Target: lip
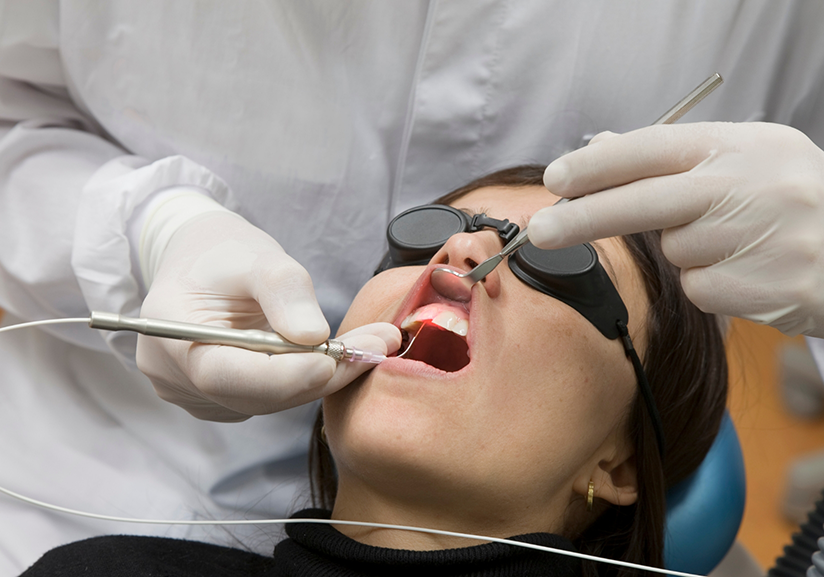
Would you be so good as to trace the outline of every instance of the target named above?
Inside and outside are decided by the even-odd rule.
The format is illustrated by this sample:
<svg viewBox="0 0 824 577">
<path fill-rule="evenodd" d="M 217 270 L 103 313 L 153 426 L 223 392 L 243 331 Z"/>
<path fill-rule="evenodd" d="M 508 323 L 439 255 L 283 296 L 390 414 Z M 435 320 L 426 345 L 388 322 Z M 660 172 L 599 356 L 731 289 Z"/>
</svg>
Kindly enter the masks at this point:
<svg viewBox="0 0 824 577">
<path fill-rule="evenodd" d="M 443 303 L 455 308 L 462 309 L 468 312 L 470 316 L 470 329 L 471 331 L 472 305 L 475 298 L 475 292 L 473 291 L 471 300 L 467 303 L 451 300 L 437 292 L 431 284 L 430 280 L 432 272 L 438 268 L 445 268 L 462 273 L 467 272 L 448 265 L 431 264 L 423 271 L 405 297 L 397 315 L 391 323 L 400 328 L 400 323 L 410 314 L 422 306 L 434 303 Z"/>
<path fill-rule="evenodd" d="M 477 292 L 473 290 L 470 302 L 462 302 L 451 300 L 437 292 L 431 284 L 430 280 L 432 272 L 438 268 L 445 268 L 462 273 L 466 271 L 453 266 L 438 264 L 430 264 L 423 271 L 411 288 L 404 299 L 397 314 L 392 323 L 399 328 L 401 323 L 414 311 L 425 305 L 436 303 L 441 303 L 450 307 L 466 311 L 469 316 L 469 329 L 466 339 L 468 348 L 472 352 L 473 335 L 477 321 L 472 311 Z M 379 365 L 388 369 L 399 369 L 403 367 L 403 372 L 421 375 L 435 376 L 442 378 L 462 374 L 472 366 L 472 361 L 459 371 L 451 372 L 446 372 L 419 361 L 414 361 L 401 358 L 389 357 Z"/>
<path fill-rule="evenodd" d="M 434 379 L 441 381 L 460 378 L 468 372 L 472 366 L 471 362 L 463 368 L 458 371 L 452 372 L 446 372 L 436 368 L 421 361 L 393 357 L 389 357 L 383 361 L 375 370 L 401 375 Z"/>
</svg>

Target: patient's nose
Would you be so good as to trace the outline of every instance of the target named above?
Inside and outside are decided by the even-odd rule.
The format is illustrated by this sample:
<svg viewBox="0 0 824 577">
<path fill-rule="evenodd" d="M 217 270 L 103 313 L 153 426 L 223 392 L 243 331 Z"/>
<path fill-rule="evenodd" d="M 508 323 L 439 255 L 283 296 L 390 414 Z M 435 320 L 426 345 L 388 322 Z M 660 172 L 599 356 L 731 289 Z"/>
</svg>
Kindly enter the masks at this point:
<svg viewBox="0 0 824 577">
<path fill-rule="evenodd" d="M 448 264 L 462 270 L 464 272 L 468 272 L 483 261 L 499 252 L 503 246 L 501 239 L 495 231 L 481 231 L 473 233 L 463 233 L 452 235 L 435 255 L 430 262 L 437 264 Z M 489 296 L 496 297 L 500 294 L 500 277 L 496 269 L 486 276 L 481 282 Z"/>
</svg>

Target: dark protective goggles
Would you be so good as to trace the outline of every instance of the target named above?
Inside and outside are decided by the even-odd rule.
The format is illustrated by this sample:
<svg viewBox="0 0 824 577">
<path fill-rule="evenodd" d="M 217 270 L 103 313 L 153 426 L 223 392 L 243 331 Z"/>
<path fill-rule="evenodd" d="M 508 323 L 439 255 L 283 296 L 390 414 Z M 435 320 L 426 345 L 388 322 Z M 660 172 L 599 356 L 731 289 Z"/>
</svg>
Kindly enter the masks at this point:
<svg viewBox="0 0 824 577">
<path fill-rule="evenodd" d="M 597 252 L 588 243 L 561 249 L 548 250 L 540 249 L 528 242 L 508 258 L 508 264 L 514 275 L 527 285 L 568 305 L 580 313 L 608 339 L 621 338 L 627 355 L 633 363 L 641 391 L 653 422 L 662 460 L 664 446 L 663 429 L 644 371 L 627 331 L 628 312 L 617 290 L 599 260 Z M 374 274 L 396 267 L 426 265 L 451 236 L 460 233 L 471 233 L 487 229 L 495 229 L 505 245 L 520 232 L 519 226 L 506 220 L 493 219 L 483 214 L 471 215 L 447 205 L 425 205 L 406 210 L 391 221 L 387 229 L 388 252 Z"/>
<path fill-rule="evenodd" d="M 508 258 L 508 264 L 515 276 L 531 287 L 574 308 L 610 340 L 621 336 L 617 326 L 619 320 L 625 327 L 628 321 L 627 309 L 599 260 L 597 253 L 589 243 L 556 250 L 541 250 L 528 242 Z M 506 220 L 497 220 L 482 214 L 470 215 L 447 205 L 427 205 L 410 209 L 400 214 L 390 222 L 387 232 L 389 251 L 375 274 L 399 266 L 426 265 L 452 235 L 465 232 L 471 233 L 489 228 L 496 229 L 505 245 L 520 232 L 519 226 Z"/>
</svg>

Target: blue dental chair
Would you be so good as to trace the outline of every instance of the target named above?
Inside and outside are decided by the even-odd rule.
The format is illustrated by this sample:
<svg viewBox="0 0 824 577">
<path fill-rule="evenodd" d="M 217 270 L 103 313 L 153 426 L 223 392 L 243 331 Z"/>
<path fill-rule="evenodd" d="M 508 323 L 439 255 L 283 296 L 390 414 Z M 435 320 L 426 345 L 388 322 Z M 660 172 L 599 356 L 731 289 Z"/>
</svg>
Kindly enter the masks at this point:
<svg viewBox="0 0 824 577">
<path fill-rule="evenodd" d="M 665 532 L 665 568 L 672 570 L 706 575 L 718 565 L 733 545 L 743 516 L 746 488 L 744 463 L 739 441 L 729 414 L 725 413 L 718 435 L 702 464 L 692 475 L 669 490 L 666 497 L 667 505 Z"/>
</svg>

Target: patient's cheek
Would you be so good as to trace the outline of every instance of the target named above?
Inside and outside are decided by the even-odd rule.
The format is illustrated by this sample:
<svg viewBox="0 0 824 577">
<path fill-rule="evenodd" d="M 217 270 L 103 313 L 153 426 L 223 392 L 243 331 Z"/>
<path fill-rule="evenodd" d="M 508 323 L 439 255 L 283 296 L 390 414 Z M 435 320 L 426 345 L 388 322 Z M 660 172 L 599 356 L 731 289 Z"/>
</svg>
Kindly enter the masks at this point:
<svg viewBox="0 0 824 577">
<path fill-rule="evenodd" d="M 391 322 L 396 311 L 417 277 L 410 268 L 405 269 L 393 269 L 382 273 L 372 278 L 358 293 L 349 308 L 338 330 L 339 335 L 361 326 L 378 321 Z"/>
<path fill-rule="evenodd" d="M 355 299 L 341 323 L 338 330 L 338 336 L 365 324 L 371 321 L 361 321 L 360 318 L 365 316 L 362 307 L 359 307 L 357 298 Z"/>
</svg>

